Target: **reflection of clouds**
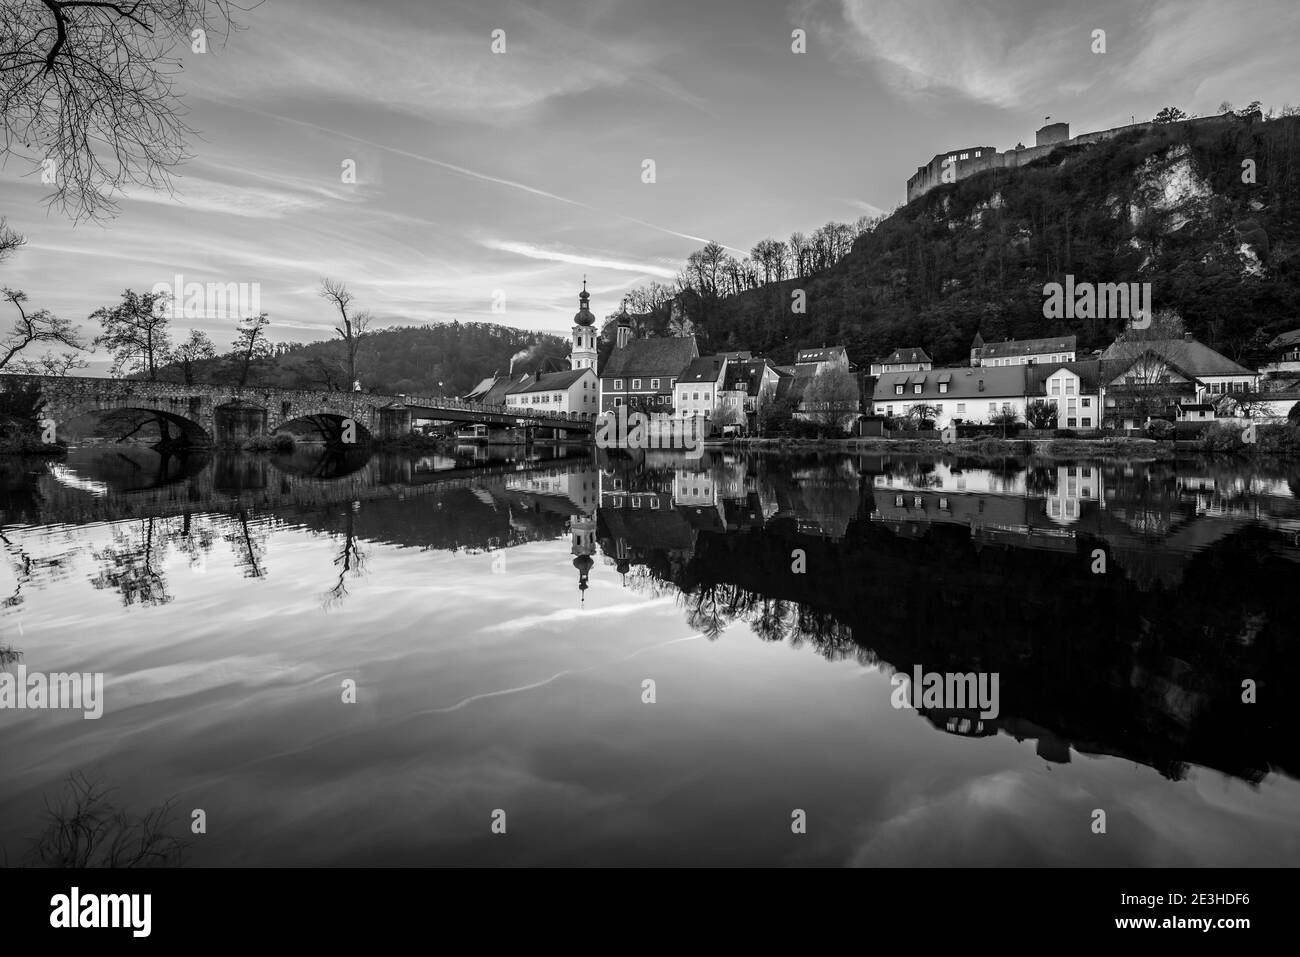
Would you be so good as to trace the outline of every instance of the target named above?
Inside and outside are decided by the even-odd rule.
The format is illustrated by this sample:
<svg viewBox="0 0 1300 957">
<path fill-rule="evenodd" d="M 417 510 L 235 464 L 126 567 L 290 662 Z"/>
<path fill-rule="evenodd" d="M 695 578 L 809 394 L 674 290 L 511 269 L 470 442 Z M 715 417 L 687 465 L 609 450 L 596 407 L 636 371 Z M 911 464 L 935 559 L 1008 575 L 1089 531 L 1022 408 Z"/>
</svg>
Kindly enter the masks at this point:
<svg viewBox="0 0 1300 957">
<path fill-rule="evenodd" d="M 550 624 L 563 624 L 589 617 L 589 613 L 584 611 L 582 607 L 559 608 L 548 613 L 522 616 L 484 626 L 480 631 L 484 633 L 494 633 L 501 632 L 512 633 L 521 629 L 532 628 Z M 625 615 L 643 611 L 655 605 L 672 604 L 674 599 L 669 597 L 640 602 L 633 602 L 600 607 L 600 616 Z"/>
<path fill-rule="evenodd" d="M 50 475 L 62 485 L 75 490 L 84 491 L 97 497 L 106 496 L 111 491 L 107 483 L 82 478 L 66 466 L 59 464 L 51 464 L 49 468 Z"/>
</svg>

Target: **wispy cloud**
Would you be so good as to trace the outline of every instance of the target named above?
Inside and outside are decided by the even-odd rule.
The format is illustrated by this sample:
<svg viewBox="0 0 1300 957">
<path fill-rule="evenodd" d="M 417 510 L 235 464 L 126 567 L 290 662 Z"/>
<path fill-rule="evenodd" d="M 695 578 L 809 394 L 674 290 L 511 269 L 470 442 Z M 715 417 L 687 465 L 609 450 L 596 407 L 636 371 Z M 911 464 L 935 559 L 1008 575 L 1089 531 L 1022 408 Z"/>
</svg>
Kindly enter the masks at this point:
<svg viewBox="0 0 1300 957">
<path fill-rule="evenodd" d="M 529 258 L 633 273 L 641 275 L 650 275 L 668 279 L 673 279 L 677 275 L 674 270 L 661 266 L 615 260 L 597 256 L 574 253 L 548 248 L 525 242 L 490 240 L 484 240 L 479 244 L 486 248 L 511 253 Z"/>
</svg>

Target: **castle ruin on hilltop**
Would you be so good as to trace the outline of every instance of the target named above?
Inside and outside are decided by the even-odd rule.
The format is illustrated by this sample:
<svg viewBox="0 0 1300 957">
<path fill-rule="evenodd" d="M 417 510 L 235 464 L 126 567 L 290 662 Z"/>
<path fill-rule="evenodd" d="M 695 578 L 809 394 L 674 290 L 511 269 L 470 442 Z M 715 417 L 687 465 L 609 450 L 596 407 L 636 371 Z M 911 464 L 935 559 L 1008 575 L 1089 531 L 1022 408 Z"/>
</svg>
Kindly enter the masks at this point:
<svg viewBox="0 0 1300 957">
<path fill-rule="evenodd" d="M 973 146 L 936 154 L 928 164 L 919 167 L 907 183 L 907 199 L 909 203 L 939 185 L 960 180 L 987 169 L 1019 167 L 1047 155 L 1058 147 L 1094 144 L 1130 131 L 1146 131 L 1161 125 L 1150 121 L 1121 126 L 1102 131 L 1070 136 L 1068 122 L 1048 123 L 1036 131 L 1035 145 L 1030 147 L 1021 146 L 1002 152 L 990 146 Z M 1214 116 L 1184 120 L 1164 125 L 1169 127 L 1229 122 L 1239 117 L 1230 112 Z M 946 166 L 952 167 L 945 181 L 944 174 Z"/>
</svg>

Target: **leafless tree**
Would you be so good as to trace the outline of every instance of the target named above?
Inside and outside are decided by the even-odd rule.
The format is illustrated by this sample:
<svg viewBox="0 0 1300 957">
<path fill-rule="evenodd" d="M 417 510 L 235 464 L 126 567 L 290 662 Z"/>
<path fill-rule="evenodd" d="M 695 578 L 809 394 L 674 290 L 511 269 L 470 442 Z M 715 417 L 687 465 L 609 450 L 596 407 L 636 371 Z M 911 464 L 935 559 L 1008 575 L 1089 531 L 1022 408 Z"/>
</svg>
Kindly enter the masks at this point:
<svg viewBox="0 0 1300 957">
<path fill-rule="evenodd" d="M 346 368 L 349 385 L 357 382 L 357 356 L 361 341 L 366 334 L 371 318 L 369 312 L 352 310 L 353 296 L 344 283 L 324 277 L 321 281 L 320 296 L 335 305 L 340 315 L 339 325 L 333 328 L 344 344 L 346 356 Z"/>
<path fill-rule="evenodd" d="M 26 241 L 25 237 L 10 228 L 5 217 L 0 217 L 0 263 L 8 258 L 15 250 L 24 245 Z"/>
<path fill-rule="evenodd" d="M 5 153 L 25 153 L 53 189 L 46 202 L 76 220 L 110 217 L 117 209 L 115 197 L 130 185 L 170 189 L 172 170 L 187 158 L 186 140 L 192 133 L 174 80 L 182 67 L 177 47 L 206 51 L 210 39 L 223 40 L 238 26 L 232 15 L 257 5 L 258 0 L 242 4 L 233 0 L 8 0 L 0 6 L 0 132 Z"/>
<path fill-rule="evenodd" d="M 28 311 L 25 305 L 28 297 L 24 292 L 4 287 L 0 292 L 0 296 L 17 310 L 17 317 L 7 336 L 0 343 L 0 369 L 4 368 L 25 348 L 35 342 L 57 343 L 75 349 L 85 348 L 72 324 L 68 320 L 56 316 L 47 309 Z"/>
<path fill-rule="evenodd" d="M 90 364 L 76 353 L 56 353 L 48 349 L 42 356 L 29 359 L 19 359 L 13 362 L 11 367 L 13 371 L 19 374 L 58 377 L 66 376 L 75 370 L 86 368 Z"/>
</svg>

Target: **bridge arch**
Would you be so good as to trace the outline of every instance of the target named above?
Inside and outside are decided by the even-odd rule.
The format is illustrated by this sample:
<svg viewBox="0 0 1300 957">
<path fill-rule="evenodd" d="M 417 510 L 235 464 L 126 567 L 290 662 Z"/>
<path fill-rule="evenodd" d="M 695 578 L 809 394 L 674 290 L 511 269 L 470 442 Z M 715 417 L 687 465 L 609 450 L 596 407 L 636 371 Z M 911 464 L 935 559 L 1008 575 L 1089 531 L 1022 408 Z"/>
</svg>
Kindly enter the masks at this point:
<svg viewBox="0 0 1300 957">
<path fill-rule="evenodd" d="M 292 434 L 296 440 L 308 442 L 319 442 L 331 447 L 342 447 L 371 444 L 373 434 L 363 421 L 358 418 L 331 411 L 320 411 L 301 415 L 278 422 L 275 432 L 286 432 Z"/>
<path fill-rule="evenodd" d="M 155 408 L 145 404 L 135 405 L 123 404 L 106 407 L 99 405 L 77 406 L 64 406 L 57 409 L 47 409 L 43 414 L 55 423 L 56 435 L 70 431 L 75 434 L 85 428 L 104 432 L 102 437 L 123 441 L 139 436 L 146 439 L 155 431 L 158 439 L 152 445 L 165 448 L 204 447 L 213 445 L 213 437 L 200 421 L 173 410 Z"/>
</svg>

